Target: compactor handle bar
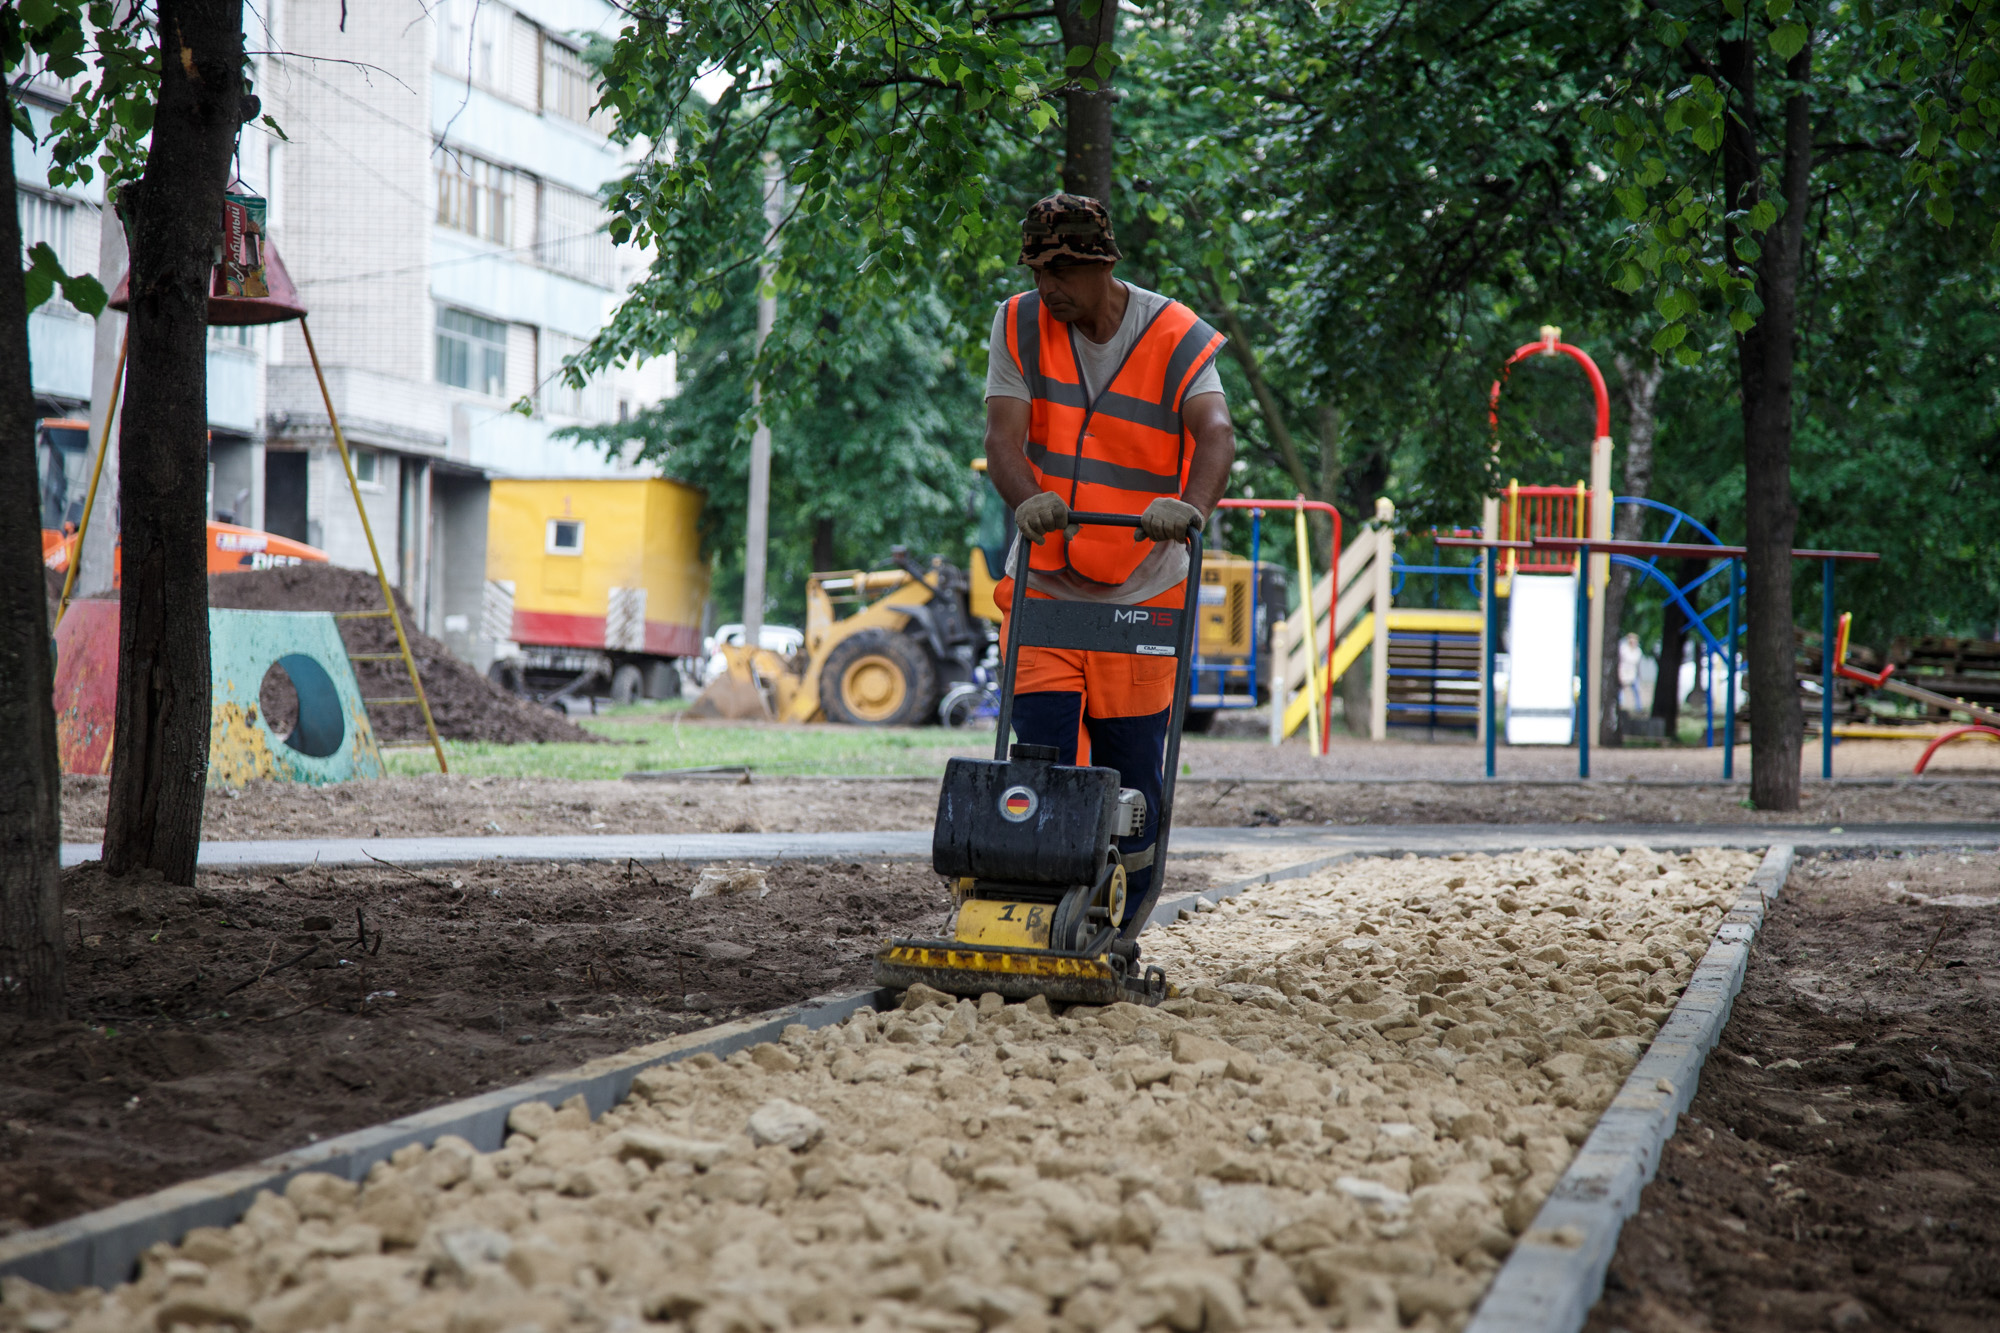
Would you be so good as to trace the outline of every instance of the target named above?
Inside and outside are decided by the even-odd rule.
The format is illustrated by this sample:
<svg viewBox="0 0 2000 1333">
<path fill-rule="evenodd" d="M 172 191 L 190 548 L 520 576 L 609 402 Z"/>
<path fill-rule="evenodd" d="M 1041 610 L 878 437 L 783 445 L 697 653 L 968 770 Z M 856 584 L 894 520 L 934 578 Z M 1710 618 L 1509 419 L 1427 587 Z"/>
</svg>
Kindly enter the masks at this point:
<svg viewBox="0 0 2000 1333">
<path fill-rule="evenodd" d="M 1120 937 L 1130 942 L 1144 929 L 1163 888 L 1182 733 L 1190 696 L 1203 551 L 1203 530 L 1200 522 L 1190 522 L 1186 538 L 1189 554 L 1185 602 L 1167 633 L 1170 639 L 1177 670 L 1169 716 L 1162 777 L 1161 809 L 1156 812 L 1153 875 L 1147 896 L 1135 906 Z M 1016 547 L 1022 572 L 1015 579 L 1008 619 L 1008 645 L 1003 667 L 995 760 L 1005 760 L 1008 756 L 1019 649 L 1031 631 L 1026 614 L 1029 554 L 1025 542 Z M 1071 511 L 1068 526 L 1140 527 L 1139 515 Z M 1110 604 L 1052 602 L 1038 599 L 1036 605 L 1043 607 L 1122 609 Z M 1049 646 L 1089 648 L 1090 643 L 1070 641 Z"/>
<path fill-rule="evenodd" d="M 1071 511 L 1068 526 L 1105 526 L 1138 528 L 1141 520 L 1139 515 Z M 1201 532 L 1201 523 L 1190 522 L 1188 540 L 1198 540 Z"/>
</svg>

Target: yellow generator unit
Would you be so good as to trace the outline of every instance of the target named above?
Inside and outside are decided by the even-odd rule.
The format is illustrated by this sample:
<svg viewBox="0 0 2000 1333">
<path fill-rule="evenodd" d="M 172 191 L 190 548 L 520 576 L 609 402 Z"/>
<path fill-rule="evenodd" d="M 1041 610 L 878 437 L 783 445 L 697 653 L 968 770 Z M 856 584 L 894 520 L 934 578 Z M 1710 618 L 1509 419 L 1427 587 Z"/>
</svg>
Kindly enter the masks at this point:
<svg viewBox="0 0 2000 1333">
<path fill-rule="evenodd" d="M 605 687 L 615 700 L 670 697 L 680 691 L 674 659 L 701 655 L 701 617 L 709 587 L 709 570 L 700 552 L 701 491 L 664 479 L 497 479 L 490 488 L 483 630 L 502 645 L 488 674 L 513 691 L 551 698 Z"/>
<path fill-rule="evenodd" d="M 1187 731 L 1206 732 L 1218 711 L 1253 708 L 1268 699 L 1272 665 L 1269 654 L 1272 625 L 1285 614 L 1288 582 L 1284 569 L 1269 561 L 1254 562 L 1244 557 L 1219 551 L 1203 557 L 1199 598 L 1197 656 L 1193 669 Z"/>
</svg>

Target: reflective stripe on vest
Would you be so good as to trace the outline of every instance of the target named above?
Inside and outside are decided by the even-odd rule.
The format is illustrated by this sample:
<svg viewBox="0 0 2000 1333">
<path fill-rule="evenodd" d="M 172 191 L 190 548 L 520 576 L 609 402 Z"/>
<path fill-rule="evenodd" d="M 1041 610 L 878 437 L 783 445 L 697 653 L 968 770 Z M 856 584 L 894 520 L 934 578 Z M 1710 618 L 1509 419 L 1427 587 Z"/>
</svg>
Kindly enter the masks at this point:
<svg viewBox="0 0 2000 1333">
<path fill-rule="evenodd" d="M 1192 454 L 1181 415 L 1186 390 L 1225 344 L 1223 337 L 1180 302 L 1170 301 L 1152 317 L 1094 402 L 1088 401 L 1075 351 L 1073 327 L 1051 317 L 1035 292 L 1010 297 L 1005 322 L 1008 349 L 1028 387 L 1032 403 L 1026 453 L 1038 485 L 1061 496 L 1076 511 L 1138 514 L 1155 498 L 1182 495 Z M 1085 528 L 1073 539 L 1059 537 L 1029 547 L 1031 568 L 1053 572 L 1066 569 L 1108 587 L 1123 583 L 1152 548 L 1121 529 Z"/>
</svg>

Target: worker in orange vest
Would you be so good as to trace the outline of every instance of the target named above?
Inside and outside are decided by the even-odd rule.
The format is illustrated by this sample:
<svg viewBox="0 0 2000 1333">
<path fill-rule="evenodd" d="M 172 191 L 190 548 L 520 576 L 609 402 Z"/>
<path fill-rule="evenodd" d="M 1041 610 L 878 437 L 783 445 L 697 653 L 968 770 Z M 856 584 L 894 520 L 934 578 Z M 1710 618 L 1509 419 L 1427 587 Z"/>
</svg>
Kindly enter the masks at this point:
<svg viewBox="0 0 2000 1333">
<path fill-rule="evenodd" d="M 1026 542 L 1029 597 L 1149 606 L 1184 606 L 1189 527 L 1202 524 L 1223 494 L 1236 448 L 1233 427 L 1214 362 L 1225 340 L 1185 305 L 1114 277 L 1120 258 L 1108 211 L 1099 200 L 1062 192 L 1031 205 L 1024 222 L 1020 261 L 1033 273 L 1034 290 L 1009 297 L 995 314 L 989 349 L 985 451 L 989 479 L 1013 510 L 1018 533 L 995 599 L 1007 608 Z M 1123 785 L 1143 792 L 1148 806 L 1144 832 L 1121 843 L 1128 870 L 1128 905 L 1144 902 L 1151 882 L 1151 850 L 1159 823 L 1165 743 L 1176 676 L 1173 658 L 1023 646 L 1017 666 L 1012 727 L 1019 742 L 1057 747 L 1063 763 L 1076 763 L 1081 729 L 1091 762 L 1119 770 Z M 1139 515 L 1139 530 L 1070 526 L 1071 510 Z"/>
</svg>

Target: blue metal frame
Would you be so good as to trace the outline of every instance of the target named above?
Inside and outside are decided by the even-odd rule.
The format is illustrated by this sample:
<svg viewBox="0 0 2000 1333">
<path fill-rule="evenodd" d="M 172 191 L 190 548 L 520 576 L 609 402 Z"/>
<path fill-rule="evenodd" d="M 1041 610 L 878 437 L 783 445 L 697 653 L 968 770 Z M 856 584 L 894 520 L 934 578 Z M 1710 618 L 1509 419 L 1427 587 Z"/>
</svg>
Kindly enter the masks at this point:
<svg viewBox="0 0 2000 1333">
<path fill-rule="evenodd" d="M 1440 581 L 1434 585 L 1434 598 L 1444 577 L 1464 577 L 1475 601 L 1480 597 L 1486 553 L 1478 552 L 1470 565 L 1415 564 L 1392 552 L 1392 599 L 1400 598 L 1407 580 L 1410 575 L 1433 575 Z M 1398 712 L 1427 714 L 1429 723 L 1402 722 L 1391 724 L 1404 726 L 1423 725 L 1435 727 L 1440 719 L 1477 721 L 1480 711 L 1478 704 L 1400 703 L 1394 706 Z M 1419 668 L 1390 668 L 1390 677 L 1406 679 L 1477 681 L 1480 673 Z M 1471 635 L 1457 635 L 1439 631 L 1404 631 L 1388 633 L 1388 641 L 1437 643 L 1476 638 Z"/>
<path fill-rule="evenodd" d="M 1699 635 L 1708 659 L 1700 673 L 1704 683 L 1704 747 L 1715 745 L 1713 659 L 1719 656 L 1725 659 L 1731 687 L 1724 727 L 1726 752 L 1723 776 L 1727 779 L 1733 775 L 1734 681 L 1737 670 L 1737 644 L 1746 631 L 1737 602 L 1743 588 L 1734 560 L 1714 565 L 1684 585 L 1678 585 L 1658 567 L 1658 556 L 1645 559 L 1615 554 L 1609 557 L 1612 564 L 1639 571 L 1660 585 L 1670 601 L 1679 604 L 1685 623 Z M 1712 545 L 1722 545 L 1719 536 L 1697 519 L 1661 502 L 1645 497 L 1614 497 L 1614 506 L 1631 505 L 1670 515 L 1670 523 L 1659 541 L 1671 543 L 1683 523 L 1695 530 Z M 1704 585 L 1725 573 L 1730 573 L 1724 596 L 1705 611 L 1697 611 L 1691 597 Z M 1722 614 L 1729 625 L 1719 640 L 1708 618 Z"/>
</svg>

